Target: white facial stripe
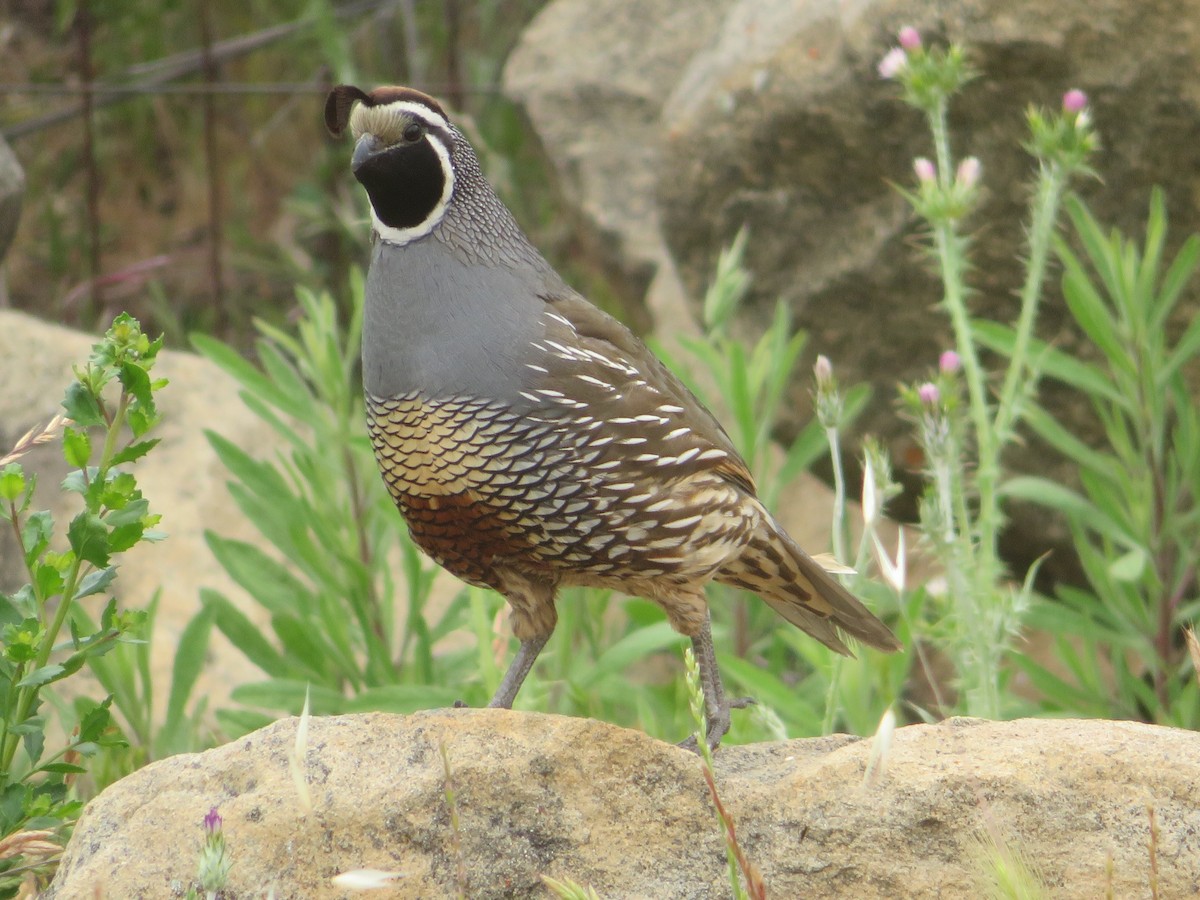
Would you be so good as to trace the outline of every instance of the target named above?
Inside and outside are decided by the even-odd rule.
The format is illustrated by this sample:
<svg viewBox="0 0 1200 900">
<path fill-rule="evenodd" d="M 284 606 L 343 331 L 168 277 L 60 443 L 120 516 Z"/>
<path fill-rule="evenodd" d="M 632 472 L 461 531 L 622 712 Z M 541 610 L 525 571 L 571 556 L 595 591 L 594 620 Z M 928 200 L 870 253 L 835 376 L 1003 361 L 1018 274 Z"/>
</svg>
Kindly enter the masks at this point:
<svg viewBox="0 0 1200 900">
<path fill-rule="evenodd" d="M 380 221 L 373 207 L 371 209 L 371 217 L 374 229 L 384 243 L 402 246 L 430 233 L 443 218 L 455 184 L 455 175 L 448 150 L 441 139 L 427 134 L 425 138 L 432 147 L 440 160 L 445 177 L 443 191 L 436 205 L 424 221 L 407 228 L 399 228 L 387 225 Z M 405 101 L 400 101 L 388 106 L 411 107 L 431 121 L 446 121 L 427 107 Z"/>
<path fill-rule="evenodd" d="M 448 120 L 431 108 L 418 102 L 401 100 L 386 104 L 374 106 L 367 106 L 360 103 L 355 105 L 351 112 L 349 124 L 352 135 L 356 141 L 363 133 L 370 132 L 378 134 L 393 130 L 398 131 L 397 124 L 402 120 L 415 121 L 443 131 L 448 131 L 450 127 Z"/>
<path fill-rule="evenodd" d="M 449 130 L 450 124 L 447 119 L 428 106 L 414 101 L 401 100 L 386 104 L 381 104 L 370 108 L 388 112 L 394 111 L 400 113 L 406 113 L 420 121 L 427 122 L 433 126 L 445 130 Z"/>
</svg>

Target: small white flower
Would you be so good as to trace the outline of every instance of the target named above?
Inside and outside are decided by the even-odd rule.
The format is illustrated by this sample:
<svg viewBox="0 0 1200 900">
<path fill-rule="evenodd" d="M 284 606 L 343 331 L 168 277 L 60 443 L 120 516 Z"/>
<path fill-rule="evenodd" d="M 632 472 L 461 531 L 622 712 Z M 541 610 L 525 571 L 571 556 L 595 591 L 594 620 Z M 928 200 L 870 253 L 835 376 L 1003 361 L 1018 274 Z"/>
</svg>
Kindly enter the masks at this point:
<svg viewBox="0 0 1200 900">
<path fill-rule="evenodd" d="M 981 165 L 979 160 L 975 157 L 971 156 L 962 160 L 957 170 L 956 181 L 963 187 L 968 188 L 972 188 L 978 183 L 981 171 Z"/>
<path fill-rule="evenodd" d="M 899 594 L 903 594 L 906 586 L 906 556 L 904 531 L 902 527 L 898 532 L 898 539 L 896 561 L 892 562 L 877 533 L 872 532 L 872 539 L 877 562 L 884 580 Z"/>
<path fill-rule="evenodd" d="M 877 487 L 875 477 L 874 468 L 868 459 L 864 466 L 862 490 L 862 514 L 865 525 L 870 528 L 875 521 L 878 513 Z"/>
<path fill-rule="evenodd" d="M 908 64 L 907 52 L 902 47 L 894 47 L 883 58 L 878 65 L 878 72 L 881 77 L 887 79 L 895 78 Z"/>
</svg>

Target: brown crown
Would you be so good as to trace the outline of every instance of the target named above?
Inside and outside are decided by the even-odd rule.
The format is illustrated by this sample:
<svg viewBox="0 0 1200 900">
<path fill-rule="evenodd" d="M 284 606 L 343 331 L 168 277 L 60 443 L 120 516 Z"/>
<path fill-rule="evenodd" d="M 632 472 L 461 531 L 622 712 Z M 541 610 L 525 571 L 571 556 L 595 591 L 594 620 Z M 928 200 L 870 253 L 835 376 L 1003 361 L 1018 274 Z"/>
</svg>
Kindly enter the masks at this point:
<svg viewBox="0 0 1200 900">
<path fill-rule="evenodd" d="M 432 97 L 418 90 L 403 86 L 382 86 L 368 93 L 353 85 L 336 85 L 329 93 L 325 107 L 325 123 L 330 133 L 339 138 L 346 130 L 354 104 L 358 102 L 370 107 L 386 105 L 398 101 L 410 101 L 424 105 L 444 118 L 448 118 L 440 104 Z"/>
</svg>

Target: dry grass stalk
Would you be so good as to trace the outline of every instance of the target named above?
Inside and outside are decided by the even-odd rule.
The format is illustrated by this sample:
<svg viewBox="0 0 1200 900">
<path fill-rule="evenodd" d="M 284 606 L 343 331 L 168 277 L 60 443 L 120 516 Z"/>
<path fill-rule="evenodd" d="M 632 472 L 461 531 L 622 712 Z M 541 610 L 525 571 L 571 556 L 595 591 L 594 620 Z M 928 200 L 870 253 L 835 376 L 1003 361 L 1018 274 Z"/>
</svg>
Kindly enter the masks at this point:
<svg viewBox="0 0 1200 900">
<path fill-rule="evenodd" d="M 3 466 L 20 458 L 37 446 L 56 439 L 61 429 L 71 421 L 63 415 L 58 413 L 40 431 L 36 426 L 28 431 L 18 439 L 9 453 L 0 458 L 0 466 Z"/>
</svg>

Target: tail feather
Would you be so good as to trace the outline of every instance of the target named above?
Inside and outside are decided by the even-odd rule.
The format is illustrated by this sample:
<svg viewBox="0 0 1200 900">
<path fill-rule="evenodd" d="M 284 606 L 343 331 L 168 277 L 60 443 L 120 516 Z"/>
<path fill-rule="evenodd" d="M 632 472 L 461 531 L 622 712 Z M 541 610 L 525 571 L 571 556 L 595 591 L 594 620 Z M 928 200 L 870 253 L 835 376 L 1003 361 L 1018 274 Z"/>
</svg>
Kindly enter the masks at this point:
<svg viewBox="0 0 1200 900">
<path fill-rule="evenodd" d="M 716 574 L 715 580 L 747 589 L 757 594 L 781 616 L 838 653 L 852 655 L 838 632 L 847 634 L 872 647 L 886 651 L 900 650 L 901 645 L 889 628 L 809 555 L 785 532 L 772 522 L 756 532 L 739 557 Z"/>
</svg>

